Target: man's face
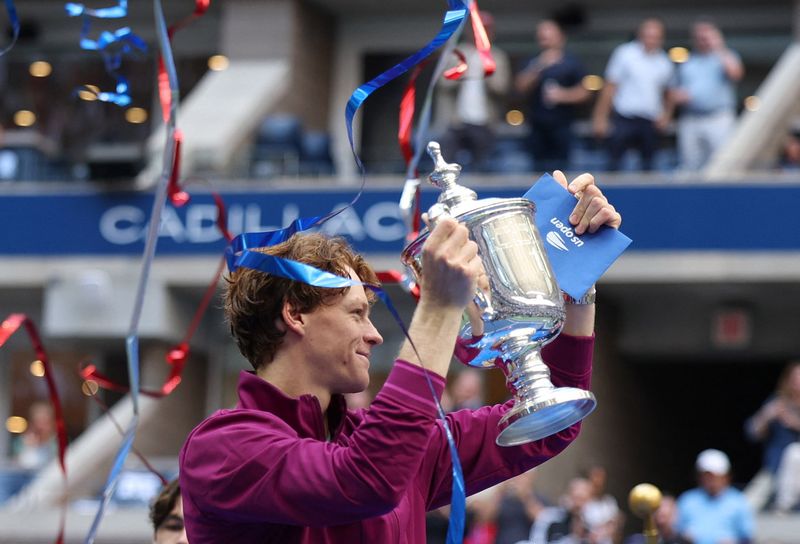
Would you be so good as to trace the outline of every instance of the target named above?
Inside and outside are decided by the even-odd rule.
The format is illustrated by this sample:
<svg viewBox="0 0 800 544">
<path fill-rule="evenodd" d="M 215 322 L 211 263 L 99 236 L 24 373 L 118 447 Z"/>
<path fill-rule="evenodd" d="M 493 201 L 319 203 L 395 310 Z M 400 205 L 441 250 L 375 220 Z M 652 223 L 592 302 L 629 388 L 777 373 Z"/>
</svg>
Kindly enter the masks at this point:
<svg viewBox="0 0 800 544">
<path fill-rule="evenodd" d="M 638 36 L 639 41 L 642 43 L 646 50 L 651 51 L 662 47 L 664 39 L 664 27 L 658 20 L 648 20 L 643 22 L 639 29 Z"/>
<path fill-rule="evenodd" d="M 188 544 L 188 541 L 184 525 L 183 510 L 181 497 L 177 497 L 175 506 L 169 514 L 157 529 L 155 533 L 154 544 Z"/>
<path fill-rule="evenodd" d="M 317 384 L 334 394 L 355 393 L 363 390 L 369 385 L 369 359 L 372 347 L 382 343 L 383 339 L 369 319 L 370 309 L 369 302 L 363 287 L 359 285 L 350 287 L 344 295 L 336 299 L 332 303 L 324 304 L 304 316 L 307 321 L 306 334 L 304 340 L 307 354 L 315 369 L 314 378 Z M 350 277 L 355 280 L 360 280 L 351 269 Z"/>
<path fill-rule="evenodd" d="M 537 38 L 538 44 L 541 49 L 548 49 L 561 47 L 564 41 L 564 37 L 559 27 L 551 21 L 542 21 L 537 27 Z"/>
<path fill-rule="evenodd" d="M 699 472 L 699 482 L 701 487 L 710 495 L 715 496 L 722 492 L 728 485 L 729 481 L 729 476 L 726 474 L 717 474 L 710 472 Z"/>
<path fill-rule="evenodd" d="M 712 25 L 708 23 L 696 23 L 693 28 L 693 38 L 697 49 L 703 52 L 711 51 L 714 47 L 718 38 L 719 34 L 718 30 Z"/>
</svg>

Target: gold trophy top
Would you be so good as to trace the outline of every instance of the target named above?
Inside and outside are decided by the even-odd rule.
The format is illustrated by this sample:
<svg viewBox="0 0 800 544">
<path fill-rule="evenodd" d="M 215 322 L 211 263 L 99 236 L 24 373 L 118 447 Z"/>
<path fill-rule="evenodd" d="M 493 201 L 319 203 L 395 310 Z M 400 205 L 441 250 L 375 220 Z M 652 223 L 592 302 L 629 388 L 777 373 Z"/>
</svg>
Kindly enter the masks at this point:
<svg viewBox="0 0 800 544">
<path fill-rule="evenodd" d="M 661 503 L 662 495 L 659 489 L 654 485 L 647 483 L 643 483 L 634 487 L 629 494 L 629 505 L 632 511 L 640 518 L 644 518 L 654 513 Z"/>
</svg>

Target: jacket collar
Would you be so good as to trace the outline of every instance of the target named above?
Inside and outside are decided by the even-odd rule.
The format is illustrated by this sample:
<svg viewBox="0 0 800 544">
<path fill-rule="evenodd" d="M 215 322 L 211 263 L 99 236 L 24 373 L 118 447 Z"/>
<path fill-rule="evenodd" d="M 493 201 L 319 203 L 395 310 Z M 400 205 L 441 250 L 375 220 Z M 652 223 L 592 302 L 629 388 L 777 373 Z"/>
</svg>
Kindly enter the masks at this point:
<svg viewBox="0 0 800 544">
<path fill-rule="evenodd" d="M 297 398 L 290 397 L 274 385 L 259 377 L 253 371 L 241 371 L 239 378 L 238 389 L 239 399 L 238 408 L 263 411 L 274 414 L 293 428 L 300 437 L 317 439 L 323 441 L 327 439 L 323 422 L 323 414 L 318 399 L 312 395 L 303 395 Z M 344 423 L 346 412 L 346 403 L 343 395 L 333 394 L 327 414 L 332 439 L 336 439 Z"/>
</svg>

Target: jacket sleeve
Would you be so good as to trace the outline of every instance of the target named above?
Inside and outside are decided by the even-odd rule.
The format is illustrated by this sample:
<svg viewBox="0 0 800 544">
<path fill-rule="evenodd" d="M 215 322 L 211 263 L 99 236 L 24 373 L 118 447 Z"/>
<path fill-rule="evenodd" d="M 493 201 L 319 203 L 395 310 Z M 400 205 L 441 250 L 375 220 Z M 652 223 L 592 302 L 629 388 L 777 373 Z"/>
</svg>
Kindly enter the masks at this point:
<svg viewBox="0 0 800 544">
<path fill-rule="evenodd" d="M 473 494 L 533 468 L 560 453 L 579 435 L 580 423 L 575 424 L 560 432 L 540 440 L 519 446 L 507 447 L 496 446 L 495 441 L 499 431 L 497 425 L 503 416 L 513 406 L 513 399 L 503 404 L 483 407 L 477 410 L 463 410 L 449 414 L 447 418 L 456 443 L 464 475 L 467 495 Z M 543 356 L 551 371 L 551 380 L 556 387 L 568 386 L 589 389 L 590 383 L 594 337 L 573 337 L 563 334 L 544 348 Z M 418 484 L 427 500 L 427 509 L 433 509 L 449 503 L 451 499 L 452 467 L 445 431 L 440 421 L 431 429 L 431 437 Z"/>
<path fill-rule="evenodd" d="M 434 424 L 436 409 L 422 369 L 398 360 L 386 383 L 359 425 L 348 437 L 334 443 L 298 437 L 295 431 L 275 415 L 254 410 L 236 410 L 210 418 L 191 434 L 181 453 L 180 463 L 182 492 L 190 497 L 202 514 L 231 522 L 250 522 L 320 526 L 347 523 L 384 514 L 395 507 L 414 480 L 426 450 L 426 443 Z M 444 387 L 443 378 L 431 376 L 435 392 L 440 396 Z"/>
</svg>

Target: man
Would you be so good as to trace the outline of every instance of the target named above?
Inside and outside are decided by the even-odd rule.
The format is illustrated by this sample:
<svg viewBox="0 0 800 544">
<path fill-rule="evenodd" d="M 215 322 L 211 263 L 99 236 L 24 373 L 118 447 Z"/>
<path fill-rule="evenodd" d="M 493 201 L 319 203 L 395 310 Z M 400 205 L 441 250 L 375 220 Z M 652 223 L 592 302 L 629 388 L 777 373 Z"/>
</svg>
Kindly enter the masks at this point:
<svg viewBox="0 0 800 544">
<path fill-rule="evenodd" d="M 516 77 L 515 86 L 517 91 L 526 97 L 531 150 L 537 169 L 544 171 L 551 171 L 561 165 L 568 164 L 573 138 L 573 124 L 576 105 L 587 101 L 591 94 L 581 83 L 587 72 L 579 59 L 565 49 L 566 37 L 561 27 L 554 20 L 543 20 L 537 25 L 536 34 L 538 44 L 541 50 Z"/>
<path fill-rule="evenodd" d="M 752 541 L 754 530 L 753 514 L 743 494 L 730 486 L 730 463 L 726 454 L 717 449 L 706 449 L 699 454 L 696 461 L 696 468 L 700 486 L 684 493 L 679 497 L 677 505 L 678 511 L 676 530 L 681 537 L 693 544 L 744 544 Z"/>
<path fill-rule="evenodd" d="M 465 25 L 464 39 L 457 47 L 466 60 L 466 72 L 457 80 L 441 79 L 438 85 L 436 106 L 437 122 L 443 132 L 440 140 L 443 154 L 463 164 L 465 171 L 479 172 L 488 170 L 487 161 L 494 147 L 496 128 L 503 112 L 503 105 L 510 86 L 511 73 L 508 55 L 501 49 L 492 44 L 491 55 L 495 63 L 495 72 L 487 77 L 484 73 L 484 68 L 480 53 L 475 45 L 472 24 Z M 481 11 L 480 16 L 489 39 L 494 41 L 494 18 L 489 12 Z"/>
<path fill-rule="evenodd" d="M 184 523 L 182 502 L 178 480 L 176 479 L 165 486 L 156 498 L 150 509 L 150 518 L 153 525 L 154 535 L 154 544 L 188 544 Z"/>
<path fill-rule="evenodd" d="M 538 515 L 531 529 L 529 544 L 577 544 L 590 541 L 590 529 L 586 523 L 584 515 L 586 506 L 591 499 L 592 493 L 591 482 L 584 478 L 573 478 L 567 485 L 567 490 L 560 500 L 560 506 L 544 508 Z M 590 542 L 601 544 L 610 544 L 610 540 L 602 540 L 594 539 Z"/>
<path fill-rule="evenodd" d="M 715 24 L 707 20 L 698 20 L 692 27 L 694 47 L 690 58 L 678 68 L 678 88 L 671 91 L 671 98 L 677 106 L 681 106 L 677 134 L 682 170 L 697 170 L 706 164 L 710 157 L 723 143 L 733 130 L 736 116 L 736 95 L 734 84 L 742 79 L 745 70 L 738 54 L 726 46 L 722 33 Z"/>
<path fill-rule="evenodd" d="M 669 122 L 670 114 L 665 107 L 666 92 L 673 79 L 673 65 L 663 49 L 664 25 L 660 20 L 651 18 L 643 21 L 639 27 L 636 40 L 619 46 L 613 52 L 606 69 L 606 81 L 596 104 L 593 116 L 593 133 L 600 138 L 609 138 L 609 170 L 619 170 L 623 155 L 628 148 L 639 150 L 643 170 L 652 170 L 653 158 L 657 147 L 659 131 L 663 131 Z"/>
<path fill-rule="evenodd" d="M 368 410 L 348 411 L 342 395 L 367 388 L 370 351 L 383 340 L 369 319 L 370 296 L 360 284 L 346 289 L 324 289 L 243 268 L 230 275 L 224 308 L 238 346 L 256 370 L 240 374 L 238 407 L 218 412 L 194 429 L 180 453 L 180 476 L 188 535 L 194 544 L 212 543 L 425 542 L 425 512 L 451 502 L 452 469 L 448 444 L 432 395 L 441 396 L 465 306 L 470 302 L 484 270 L 465 226 L 446 218 L 435 226 L 422 250 L 421 297 L 408 329 L 422 361 L 406 340 L 388 378 Z M 551 437 L 523 446 L 505 448 L 496 446 L 497 424 L 513 403 L 456 412 L 447 416 L 457 444 L 468 496 L 536 466 L 560 452 L 578 435 L 579 423 Z M 588 387 L 590 378 L 595 306 L 571 304 L 563 333 L 543 350 L 556 386 Z M 341 240 L 306 233 L 261 250 L 364 282 L 377 283 L 373 270 Z M 575 232 L 596 231 L 602 224 L 617 228 L 622 219 L 597 188 L 591 175 L 584 174 L 573 181 L 568 190 L 581 196 L 576 207 Z M 565 175 L 558 171 L 555 177 L 566 187 Z"/>
</svg>

